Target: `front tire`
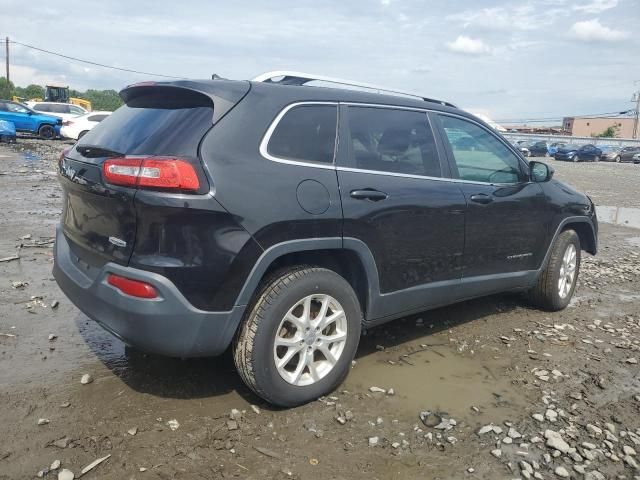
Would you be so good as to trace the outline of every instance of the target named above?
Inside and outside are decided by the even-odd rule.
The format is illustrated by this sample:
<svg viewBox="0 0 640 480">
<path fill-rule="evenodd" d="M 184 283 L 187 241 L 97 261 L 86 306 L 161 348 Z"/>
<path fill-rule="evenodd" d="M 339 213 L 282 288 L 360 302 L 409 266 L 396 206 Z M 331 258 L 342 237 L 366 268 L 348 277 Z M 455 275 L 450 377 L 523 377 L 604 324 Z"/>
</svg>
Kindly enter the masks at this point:
<svg viewBox="0 0 640 480">
<path fill-rule="evenodd" d="M 552 247 L 550 257 L 545 269 L 541 272 L 536 285 L 529 293 L 530 301 L 538 307 L 550 311 L 558 311 L 567 307 L 574 293 L 579 273 L 581 254 L 579 237 L 574 230 L 564 230 L 556 239 Z"/>
<path fill-rule="evenodd" d="M 280 273 L 265 282 L 244 320 L 236 337 L 233 348 L 235 365 L 244 382 L 258 395 L 273 404 L 284 407 L 297 406 L 314 400 L 334 390 L 347 376 L 359 342 L 362 318 L 361 308 L 357 296 L 348 282 L 342 277 L 331 270 L 313 267 L 297 267 Z"/>
<path fill-rule="evenodd" d="M 621 157 L 620 156 L 616 156 L 615 158 L 615 162 L 618 163 L 620 163 L 621 159 Z"/>
<path fill-rule="evenodd" d="M 43 125 L 38 129 L 38 134 L 41 139 L 50 140 L 55 138 L 55 130 L 53 126 L 49 125 Z"/>
</svg>

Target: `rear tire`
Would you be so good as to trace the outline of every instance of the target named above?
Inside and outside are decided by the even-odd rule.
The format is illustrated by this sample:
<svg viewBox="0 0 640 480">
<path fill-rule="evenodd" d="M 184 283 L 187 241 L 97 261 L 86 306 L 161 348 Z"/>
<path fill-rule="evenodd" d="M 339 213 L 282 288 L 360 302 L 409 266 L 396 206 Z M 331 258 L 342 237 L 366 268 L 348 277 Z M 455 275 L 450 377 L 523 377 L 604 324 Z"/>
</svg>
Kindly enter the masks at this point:
<svg viewBox="0 0 640 480">
<path fill-rule="evenodd" d="M 54 139 L 56 134 L 55 135 L 55 130 L 53 126 L 49 125 L 43 125 L 39 128 L 38 132 L 39 138 L 47 140 Z"/>
<path fill-rule="evenodd" d="M 335 272 L 322 268 L 300 266 L 282 271 L 265 281 L 247 314 L 235 338 L 233 349 L 235 365 L 242 379 L 256 394 L 273 404 L 284 407 L 297 406 L 314 400 L 332 391 L 342 383 L 349 371 L 359 343 L 362 315 L 358 298 L 349 283 Z M 327 326 L 316 325 L 324 319 Z"/>
<path fill-rule="evenodd" d="M 579 237 L 574 230 L 564 230 L 556 239 L 552 247 L 550 257 L 546 266 L 539 276 L 536 286 L 529 293 L 529 299 L 535 306 L 548 311 L 557 311 L 566 308 L 574 293 L 579 273 L 581 254 Z M 565 282 L 561 282 L 564 277 Z"/>
<path fill-rule="evenodd" d="M 618 163 L 620 163 L 621 159 L 621 157 L 620 156 L 616 156 L 615 158 L 615 162 Z"/>
</svg>

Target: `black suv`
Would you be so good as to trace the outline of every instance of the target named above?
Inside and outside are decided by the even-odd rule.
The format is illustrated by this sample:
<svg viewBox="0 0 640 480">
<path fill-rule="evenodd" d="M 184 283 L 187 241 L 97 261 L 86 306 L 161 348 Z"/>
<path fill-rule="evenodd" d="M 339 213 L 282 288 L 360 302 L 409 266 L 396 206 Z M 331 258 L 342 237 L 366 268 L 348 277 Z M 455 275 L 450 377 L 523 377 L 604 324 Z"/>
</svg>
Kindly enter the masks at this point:
<svg viewBox="0 0 640 480">
<path fill-rule="evenodd" d="M 587 196 L 552 178 L 553 170 L 541 162 L 526 162 L 512 145 L 479 119 L 447 103 L 430 99 L 306 85 L 314 76 L 281 75 L 260 77 L 260 81 L 182 81 L 131 85 L 120 92 L 125 104 L 61 156 L 58 173 L 64 192 L 64 210 L 56 238 L 54 275 L 63 292 L 87 315 L 128 344 L 150 352 L 179 357 L 219 355 L 231 345 L 239 373 L 252 390 L 274 404 L 293 407 L 334 390 L 348 374 L 362 330 L 416 312 L 498 292 L 526 291 L 535 305 L 548 310 L 565 309 L 573 293 L 580 268 L 581 250 L 597 253 L 597 224 L 594 205 Z"/>
</svg>

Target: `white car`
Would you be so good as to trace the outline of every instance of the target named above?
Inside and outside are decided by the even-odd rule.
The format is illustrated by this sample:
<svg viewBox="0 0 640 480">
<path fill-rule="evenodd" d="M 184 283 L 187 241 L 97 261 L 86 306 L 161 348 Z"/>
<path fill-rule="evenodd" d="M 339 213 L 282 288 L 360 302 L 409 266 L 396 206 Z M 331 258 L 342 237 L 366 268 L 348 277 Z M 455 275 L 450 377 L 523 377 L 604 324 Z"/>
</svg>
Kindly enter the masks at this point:
<svg viewBox="0 0 640 480">
<path fill-rule="evenodd" d="M 60 131 L 62 137 L 78 140 L 96 125 L 112 113 L 108 111 L 95 111 L 64 121 Z"/>
<path fill-rule="evenodd" d="M 41 102 L 29 101 L 25 104 L 33 109 L 33 110 L 61 118 L 64 120 L 68 120 L 89 113 L 88 111 L 81 107 L 73 104 L 50 102 Z"/>
</svg>

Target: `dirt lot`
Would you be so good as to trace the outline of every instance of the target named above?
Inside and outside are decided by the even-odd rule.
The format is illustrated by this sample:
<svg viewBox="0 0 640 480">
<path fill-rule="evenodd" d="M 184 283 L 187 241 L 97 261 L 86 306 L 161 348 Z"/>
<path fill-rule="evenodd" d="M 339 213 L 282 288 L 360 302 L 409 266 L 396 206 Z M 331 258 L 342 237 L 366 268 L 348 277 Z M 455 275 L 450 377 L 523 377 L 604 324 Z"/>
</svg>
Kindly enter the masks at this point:
<svg viewBox="0 0 640 480">
<path fill-rule="evenodd" d="M 330 479 L 499 478 L 640 478 L 635 452 L 640 450 L 640 351 L 640 230 L 602 224 L 598 257 L 584 257 L 577 295 L 568 310 L 551 314 L 530 309 L 518 295 L 494 296 L 406 318 L 370 331 L 362 339 L 355 366 L 346 382 L 333 395 L 297 409 L 275 411 L 241 385 L 229 354 L 212 359 L 182 360 L 145 355 L 129 349 L 79 313 L 61 293 L 51 277 L 52 255 L 51 243 L 60 208 L 60 193 L 53 169 L 63 143 L 21 139 L 16 146 L 0 146 L 0 259 L 19 253 L 20 259 L 0 264 L 0 479 L 55 478 L 65 467 L 77 475 L 94 460 L 111 455 L 83 477 L 93 479 L 325 478 Z M 639 208 L 640 165 L 551 163 L 559 177 L 592 195 L 597 204 Z M 80 384 L 83 374 L 91 374 L 92 383 Z M 60 469 L 48 471 L 56 459 L 62 463 Z"/>
</svg>

